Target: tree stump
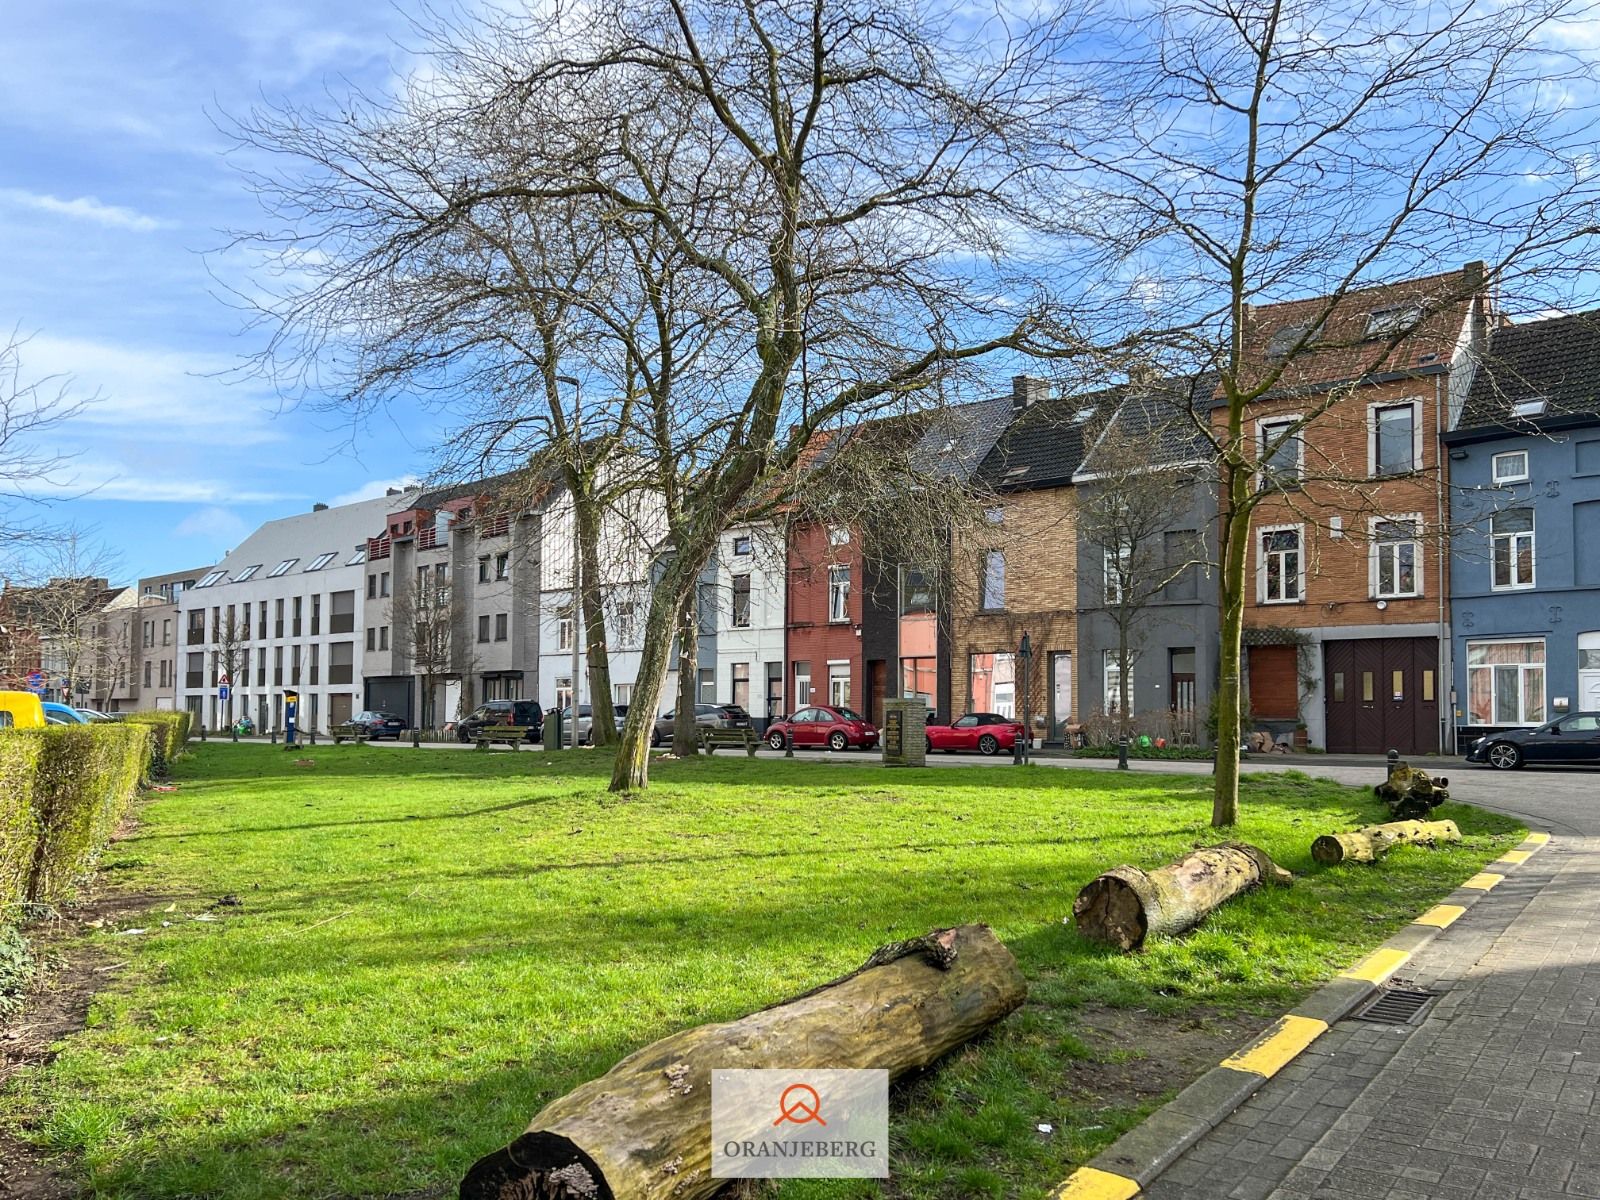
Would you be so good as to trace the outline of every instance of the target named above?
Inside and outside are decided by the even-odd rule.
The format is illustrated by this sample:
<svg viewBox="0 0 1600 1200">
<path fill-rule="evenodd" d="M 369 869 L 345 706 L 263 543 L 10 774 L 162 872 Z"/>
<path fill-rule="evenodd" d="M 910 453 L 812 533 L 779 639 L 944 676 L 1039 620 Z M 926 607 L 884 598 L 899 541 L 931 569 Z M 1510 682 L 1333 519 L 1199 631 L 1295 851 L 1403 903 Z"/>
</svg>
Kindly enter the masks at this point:
<svg viewBox="0 0 1600 1200">
<path fill-rule="evenodd" d="M 1316 839 L 1311 848 L 1314 860 L 1325 866 L 1348 862 L 1370 863 L 1385 855 L 1392 846 L 1403 843 L 1432 845 L 1442 842 L 1460 842 L 1462 836 L 1454 822 L 1447 820 L 1428 822 L 1416 819 L 1369 826 L 1348 833 L 1324 834 Z"/>
<path fill-rule="evenodd" d="M 1006 1016 L 1024 1001 L 1027 987 L 1012 955 L 985 925 L 967 925 L 881 948 L 859 970 L 785 1002 L 734 1021 L 688 1029 L 636 1051 L 602 1076 L 551 1102 L 533 1118 L 526 1132 L 507 1147 L 476 1162 L 460 1185 L 461 1200 L 691 1200 L 712 1195 L 727 1182 L 710 1176 L 711 1073 L 713 1069 L 830 1067 L 888 1069 L 893 1077 L 925 1066 Z"/>
<path fill-rule="evenodd" d="M 1148 873 L 1134 866 L 1120 865 L 1098 876 L 1080 891 L 1072 908 L 1078 931 L 1094 941 L 1111 944 L 1125 951 L 1139 948 L 1149 935 L 1172 934 L 1190 928 L 1230 898 L 1263 882 L 1288 885 L 1294 877 L 1278 866 L 1259 848 L 1246 844 L 1232 843 L 1195 851 L 1178 862 Z"/>
<path fill-rule="evenodd" d="M 1413 768 L 1404 762 L 1398 762 L 1389 768 L 1387 780 L 1374 788 L 1375 794 L 1389 805 L 1392 817 L 1398 820 L 1429 817 L 1433 809 L 1449 799 L 1448 779 L 1444 777 L 1432 778 L 1424 771 Z"/>
</svg>

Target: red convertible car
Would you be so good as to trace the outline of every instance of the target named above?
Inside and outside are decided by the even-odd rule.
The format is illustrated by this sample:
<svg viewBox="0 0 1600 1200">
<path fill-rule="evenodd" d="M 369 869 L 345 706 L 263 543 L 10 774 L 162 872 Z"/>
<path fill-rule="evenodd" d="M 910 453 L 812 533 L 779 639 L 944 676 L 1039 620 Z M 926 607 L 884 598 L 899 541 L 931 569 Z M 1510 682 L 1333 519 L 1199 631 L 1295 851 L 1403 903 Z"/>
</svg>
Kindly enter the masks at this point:
<svg viewBox="0 0 1600 1200">
<path fill-rule="evenodd" d="M 950 724 L 929 723 L 926 728 L 927 751 L 939 750 L 949 753 L 961 751 L 974 751 L 986 755 L 994 755 L 1002 751 L 1010 751 L 1023 732 L 1023 725 L 1018 721 L 993 713 L 967 713 Z"/>
<path fill-rule="evenodd" d="M 812 706 L 800 710 L 786 719 L 773 722 L 766 733 L 767 744 L 774 749 L 785 749 L 786 737 L 792 737 L 794 747 L 826 747 L 835 751 L 857 748 L 870 749 L 878 743 L 879 733 L 875 726 L 853 710 L 842 706 Z"/>
</svg>

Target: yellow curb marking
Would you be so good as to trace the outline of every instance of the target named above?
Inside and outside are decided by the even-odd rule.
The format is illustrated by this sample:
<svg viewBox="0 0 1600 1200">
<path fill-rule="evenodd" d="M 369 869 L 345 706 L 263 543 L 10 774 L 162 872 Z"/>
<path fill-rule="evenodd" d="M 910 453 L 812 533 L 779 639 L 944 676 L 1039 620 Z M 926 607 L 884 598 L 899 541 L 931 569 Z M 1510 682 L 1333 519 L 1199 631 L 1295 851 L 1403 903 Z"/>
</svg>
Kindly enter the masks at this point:
<svg viewBox="0 0 1600 1200">
<path fill-rule="evenodd" d="M 1134 1179 L 1086 1166 L 1075 1171 L 1058 1189 L 1051 1193 L 1050 1200 L 1132 1200 L 1139 1192 L 1139 1185 Z"/>
<path fill-rule="evenodd" d="M 1351 968 L 1340 973 L 1340 977 L 1363 980 L 1376 984 L 1381 983 L 1410 958 L 1410 952 L 1382 947 L 1370 954 Z"/>
<path fill-rule="evenodd" d="M 1525 844 L 1532 844 L 1541 846 L 1547 844 L 1550 840 L 1550 834 L 1543 832 L 1533 832 L 1528 834 L 1525 840 Z"/>
<path fill-rule="evenodd" d="M 1289 1014 L 1281 1018 L 1260 1037 L 1240 1051 L 1223 1060 L 1220 1066 L 1253 1072 L 1269 1079 L 1330 1027 L 1319 1019 Z"/>
<path fill-rule="evenodd" d="M 1436 906 L 1418 918 L 1414 923 L 1444 929 L 1448 927 L 1467 911 L 1464 907 L 1453 905 L 1442 904 Z"/>
<path fill-rule="evenodd" d="M 1488 872 L 1484 872 L 1471 877 L 1460 886 L 1469 889 L 1487 891 L 1492 889 L 1504 880 L 1505 876 Z"/>
<path fill-rule="evenodd" d="M 1501 864 L 1516 865 L 1526 862 L 1532 855 L 1532 850 L 1512 849 L 1506 852 L 1494 862 Z"/>
</svg>

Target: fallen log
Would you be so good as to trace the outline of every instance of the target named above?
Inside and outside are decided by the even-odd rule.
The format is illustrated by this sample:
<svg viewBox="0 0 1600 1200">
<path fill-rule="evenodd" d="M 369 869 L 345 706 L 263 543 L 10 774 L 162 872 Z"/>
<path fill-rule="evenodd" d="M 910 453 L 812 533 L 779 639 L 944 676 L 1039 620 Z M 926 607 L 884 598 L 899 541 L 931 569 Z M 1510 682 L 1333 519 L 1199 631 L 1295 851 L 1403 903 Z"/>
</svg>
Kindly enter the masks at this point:
<svg viewBox="0 0 1600 1200">
<path fill-rule="evenodd" d="M 1431 777 L 1424 771 L 1414 768 L 1403 762 L 1398 762 L 1389 768 L 1386 781 L 1374 788 L 1375 794 L 1389 805 L 1392 817 L 1398 820 L 1429 817 L 1433 809 L 1449 799 L 1448 779 L 1444 777 Z"/>
<path fill-rule="evenodd" d="M 1385 855 L 1392 846 L 1399 844 L 1436 844 L 1440 842 L 1460 842 L 1460 831 L 1452 820 L 1435 821 L 1407 820 L 1364 827 L 1352 832 L 1320 835 L 1313 843 L 1311 849 L 1314 860 L 1325 866 L 1348 862 L 1370 863 Z"/>
<path fill-rule="evenodd" d="M 887 1068 L 892 1078 L 927 1065 L 1000 1020 L 1023 1002 L 1027 987 L 1014 958 L 987 926 L 969 924 L 879 949 L 860 969 L 786 1002 L 733 1021 L 684 1030 L 633 1053 L 602 1076 L 547 1104 L 512 1144 L 474 1163 L 459 1187 L 462 1200 L 688 1200 L 711 1195 L 727 1182 L 710 1176 L 711 1072 L 715 1069 Z"/>
<path fill-rule="evenodd" d="M 1178 862 L 1149 873 L 1125 864 L 1101 874 L 1082 889 L 1072 905 L 1078 931 L 1091 939 L 1127 950 L 1139 948 L 1150 935 L 1175 934 L 1193 926 L 1228 899 L 1263 882 L 1288 885 L 1294 876 L 1276 865 L 1264 851 L 1247 844 L 1232 843 L 1195 851 Z"/>
</svg>

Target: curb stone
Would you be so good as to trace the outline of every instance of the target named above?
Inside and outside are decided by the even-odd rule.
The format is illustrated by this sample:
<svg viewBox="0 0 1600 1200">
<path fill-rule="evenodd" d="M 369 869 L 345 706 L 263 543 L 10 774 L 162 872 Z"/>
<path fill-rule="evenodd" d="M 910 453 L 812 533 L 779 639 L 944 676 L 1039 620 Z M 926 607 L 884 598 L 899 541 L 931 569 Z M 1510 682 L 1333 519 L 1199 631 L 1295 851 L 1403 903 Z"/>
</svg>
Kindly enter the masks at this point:
<svg viewBox="0 0 1600 1200">
<path fill-rule="evenodd" d="M 1049 1194 L 1049 1200 L 1131 1200 L 1187 1149 L 1234 1112 L 1269 1079 L 1311 1045 L 1328 1028 L 1367 1001 L 1384 982 L 1505 878 L 1504 872 L 1523 863 L 1552 839 L 1548 833 L 1535 832 L 1491 863 L 1350 968 L 1307 997 L 1256 1038 L 1234 1052 L 1072 1174 Z"/>
</svg>

